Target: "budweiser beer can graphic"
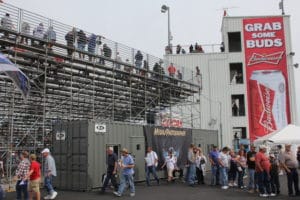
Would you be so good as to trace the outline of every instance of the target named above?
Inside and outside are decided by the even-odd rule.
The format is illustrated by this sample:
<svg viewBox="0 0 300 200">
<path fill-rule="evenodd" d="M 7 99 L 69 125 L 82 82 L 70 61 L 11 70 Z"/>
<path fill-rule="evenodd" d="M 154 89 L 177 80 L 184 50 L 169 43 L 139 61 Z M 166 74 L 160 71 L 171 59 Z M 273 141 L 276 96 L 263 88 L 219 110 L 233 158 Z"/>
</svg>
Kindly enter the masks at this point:
<svg viewBox="0 0 300 200">
<path fill-rule="evenodd" d="M 250 92 L 250 112 L 251 122 L 253 134 L 251 139 L 254 140 L 276 130 L 281 129 L 287 125 L 286 99 L 286 82 L 284 77 L 281 71 L 277 70 L 258 70 L 252 72 L 249 82 Z"/>
</svg>

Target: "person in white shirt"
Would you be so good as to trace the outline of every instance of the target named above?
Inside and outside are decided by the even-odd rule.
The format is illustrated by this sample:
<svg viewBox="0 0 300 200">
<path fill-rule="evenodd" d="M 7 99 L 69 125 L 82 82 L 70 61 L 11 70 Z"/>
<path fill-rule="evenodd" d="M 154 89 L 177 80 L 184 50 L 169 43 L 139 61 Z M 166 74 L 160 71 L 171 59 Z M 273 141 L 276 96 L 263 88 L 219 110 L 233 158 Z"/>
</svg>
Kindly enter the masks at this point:
<svg viewBox="0 0 300 200">
<path fill-rule="evenodd" d="M 146 180 L 147 186 L 150 186 L 150 174 L 151 172 L 156 181 L 159 186 L 159 179 L 156 173 L 156 168 L 158 164 L 158 157 L 156 153 L 152 149 L 152 147 L 148 147 L 147 149 L 147 153 L 145 158 L 146 164 Z"/>
<path fill-rule="evenodd" d="M 229 149 L 228 147 L 224 147 L 222 150 L 222 152 L 220 152 L 218 160 L 220 167 L 220 171 L 221 181 L 222 189 L 228 189 L 228 170 L 229 166 L 230 156 L 228 155 Z"/>
<path fill-rule="evenodd" d="M 167 166 L 168 180 L 168 182 L 171 182 L 173 179 L 173 172 L 175 168 L 177 160 L 175 156 L 174 156 L 172 151 L 168 151 L 168 156 L 166 156 L 165 161 L 165 162 L 161 168 L 164 168 L 162 167 Z"/>
</svg>

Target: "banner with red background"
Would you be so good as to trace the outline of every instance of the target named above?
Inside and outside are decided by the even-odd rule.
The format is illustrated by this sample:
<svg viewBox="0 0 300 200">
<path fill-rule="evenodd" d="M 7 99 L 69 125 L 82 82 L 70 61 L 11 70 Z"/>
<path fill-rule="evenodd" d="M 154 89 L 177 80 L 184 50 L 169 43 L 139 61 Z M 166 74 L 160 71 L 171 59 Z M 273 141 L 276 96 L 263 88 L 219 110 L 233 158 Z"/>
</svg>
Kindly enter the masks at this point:
<svg viewBox="0 0 300 200">
<path fill-rule="evenodd" d="M 246 74 L 248 109 L 249 127 L 250 139 L 251 141 L 284 127 L 290 122 L 290 113 L 288 85 L 288 78 L 286 52 L 285 42 L 283 17 L 269 17 L 265 18 L 249 18 L 243 20 L 243 29 L 245 53 Z"/>
</svg>

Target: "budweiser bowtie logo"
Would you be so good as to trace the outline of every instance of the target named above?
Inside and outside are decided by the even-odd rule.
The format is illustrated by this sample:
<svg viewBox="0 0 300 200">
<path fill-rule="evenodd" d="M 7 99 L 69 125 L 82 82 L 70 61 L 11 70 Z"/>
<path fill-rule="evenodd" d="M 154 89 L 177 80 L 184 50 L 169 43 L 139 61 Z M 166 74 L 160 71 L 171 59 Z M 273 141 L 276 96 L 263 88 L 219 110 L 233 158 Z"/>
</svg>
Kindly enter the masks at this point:
<svg viewBox="0 0 300 200">
<path fill-rule="evenodd" d="M 260 84 L 258 84 L 258 86 L 261 102 L 263 107 L 260 119 L 260 124 L 270 132 L 276 130 L 276 125 L 273 114 L 272 110 L 273 110 L 275 94 L 275 91 L 264 85 Z"/>
<path fill-rule="evenodd" d="M 249 58 L 248 66 L 257 64 L 262 63 L 266 63 L 273 64 L 277 65 L 280 61 L 281 60 L 284 53 L 284 51 L 280 51 L 282 52 L 278 52 L 267 55 L 262 55 L 257 53 L 253 53 L 250 59 Z"/>
</svg>

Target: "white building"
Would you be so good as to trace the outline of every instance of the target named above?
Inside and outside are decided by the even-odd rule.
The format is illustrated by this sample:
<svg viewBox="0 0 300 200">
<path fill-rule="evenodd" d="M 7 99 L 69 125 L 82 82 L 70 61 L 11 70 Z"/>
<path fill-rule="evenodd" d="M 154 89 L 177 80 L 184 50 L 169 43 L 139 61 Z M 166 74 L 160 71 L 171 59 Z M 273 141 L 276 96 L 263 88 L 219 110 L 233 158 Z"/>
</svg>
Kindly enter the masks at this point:
<svg viewBox="0 0 300 200">
<path fill-rule="evenodd" d="M 223 18 L 221 31 L 224 44 L 224 51 L 209 53 L 168 54 L 164 56 L 169 62 L 173 62 L 194 70 L 198 65 L 202 78 L 202 89 L 201 94 L 193 96 L 199 101 L 199 104 L 194 105 L 195 109 L 191 108 L 192 114 L 196 120 L 192 123 L 197 123 L 201 128 L 208 129 L 215 129 L 219 130 L 219 140 L 220 145 L 231 145 L 235 135 L 241 138 L 256 138 L 278 129 L 289 123 L 295 124 L 297 120 L 293 62 L 292 44 L 290 30 L 290 16 L 264 16 L 242 17 L 226 17 Z M 191 79 L 197 78 L 195 74 Z"/>
</svg>

